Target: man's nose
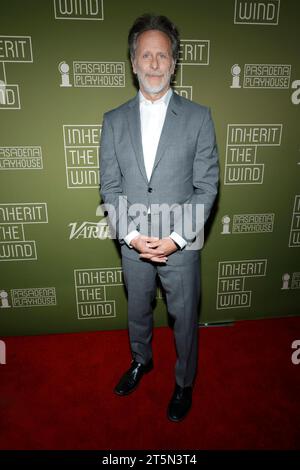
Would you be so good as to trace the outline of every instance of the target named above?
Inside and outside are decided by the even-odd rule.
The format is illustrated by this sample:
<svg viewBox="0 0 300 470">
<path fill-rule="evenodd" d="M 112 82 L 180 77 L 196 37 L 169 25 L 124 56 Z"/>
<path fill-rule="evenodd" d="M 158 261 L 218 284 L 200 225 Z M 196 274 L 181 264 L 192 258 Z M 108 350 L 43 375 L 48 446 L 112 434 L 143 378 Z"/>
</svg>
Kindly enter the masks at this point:
<svg viewBox="0 0 300 470">
<path fill-rule="evenodd" d="M 151 63 L 151 68 L 153 69 L 157 69 L 158 67 L 158 62 L 156 57 L 153 57 Z"/>
</svg>

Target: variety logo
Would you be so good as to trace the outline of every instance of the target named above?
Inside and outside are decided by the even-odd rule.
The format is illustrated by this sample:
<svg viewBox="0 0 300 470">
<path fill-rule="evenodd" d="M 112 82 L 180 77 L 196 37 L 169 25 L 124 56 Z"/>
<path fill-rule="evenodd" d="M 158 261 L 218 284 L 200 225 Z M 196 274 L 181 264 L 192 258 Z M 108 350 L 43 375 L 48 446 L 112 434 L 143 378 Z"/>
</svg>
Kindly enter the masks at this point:
<svg viewBox="0 0 300 470">
<path fill-rule="evenodd" d="M 106 217 L 99 222 L 84 222 L 80 224 L 76 222 L 70 223 L 69 225 L 71 228 L 69 240 L 77 239 L 104 239 L 111 238 L 111 235 L 109 227 Z"/>
</svg>

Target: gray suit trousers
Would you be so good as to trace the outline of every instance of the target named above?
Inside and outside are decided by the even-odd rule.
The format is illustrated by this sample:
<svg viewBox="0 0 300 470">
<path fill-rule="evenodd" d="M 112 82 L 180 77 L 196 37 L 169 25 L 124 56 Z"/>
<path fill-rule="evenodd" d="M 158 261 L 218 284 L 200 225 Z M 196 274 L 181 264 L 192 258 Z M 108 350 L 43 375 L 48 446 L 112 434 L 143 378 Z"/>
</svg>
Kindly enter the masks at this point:
<svg viewBox="0 0 300 470">
<path fill-rule="evenodd" d="M 128 294 L 128 327 L 132 356 L 136 361 L 146 364 L 152 357 L 152 335 L 153 325 L 152 304 L 157 292 L 156 276 L 158 275 L 166 295 L 167 306 L 169 315 L 174 319 L 174 331 L 177 359 L 175 367 L 175 378 L 178 385 L 184 387 L 192 385 L 196 374 L 198 354 L 198 306 L 200 295 L 200 252 L 199 256 L 194 258 L 193 262 L 184 263 L 179 266 L 166 264 L 162 265 L 138 259 L 132 259 L 123 254 L 122 261 L 124 279 Z"/>
</svg>

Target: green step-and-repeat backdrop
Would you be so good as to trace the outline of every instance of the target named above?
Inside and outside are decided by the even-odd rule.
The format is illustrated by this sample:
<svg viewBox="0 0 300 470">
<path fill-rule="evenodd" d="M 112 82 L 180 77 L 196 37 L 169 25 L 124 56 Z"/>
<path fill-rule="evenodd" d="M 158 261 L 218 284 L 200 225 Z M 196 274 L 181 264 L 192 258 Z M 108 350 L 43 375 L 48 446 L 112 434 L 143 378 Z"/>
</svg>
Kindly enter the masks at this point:
<svg viewBox="0 0 300 470">
<path fill-rule="evenodd" d="M 110 235 L 106 219 L 99 206 L 99 145 L 103 113 L 132 98 L 136 92 L 127 51 L 127 34 L 135 18 L 148 11 L 169 16 L 179 27 L 181 34 L 180 56 L 173 89 L 183 96 L 211 107 L 215 124 L 220 156 L 221 178 L 220 193 L 207 228 L 201 266 L 202 278 L 201 323 L 214 323 L 246 319 L 300 314 L 300 85 L 299 30 L 300 3 L 293 0 L 151 0 L 1 0 L 0 17 L 0 163 L 1 194 L 0 207 L 0 335 L 36 334 L 125 328 L 127 324 L 127 305 L 118 247 Z M 158 286 L 155 313 L 155 325 L 167 325 L 167 318 L 163 294 Z"/>
</svg>

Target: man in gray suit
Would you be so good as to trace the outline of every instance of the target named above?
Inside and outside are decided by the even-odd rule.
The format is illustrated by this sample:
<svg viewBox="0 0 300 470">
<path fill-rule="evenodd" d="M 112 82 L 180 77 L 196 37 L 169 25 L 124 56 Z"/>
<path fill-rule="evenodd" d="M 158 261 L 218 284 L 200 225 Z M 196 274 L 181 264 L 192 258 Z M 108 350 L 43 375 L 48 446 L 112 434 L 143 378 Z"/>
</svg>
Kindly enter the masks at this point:
<svg viewBox="0 0 300 470">
<path fill-rule="evenodd" d="M 192 403 L 192 389 L 196 374 L 198 346 L 198 307 L 200 291 L 200 252 L 204 224 L 208 217 L 218 190 L 219 167 L 214 127 L 209 109 L 181 97 L 172 91 L 170 83 L 175 67 L 179 49 L 179 36 L 176 26 L 165 16 L 144 15 L 136 19 L 129 33 L 128 40 L 132 66 L 139 83 L 139 91 L 135 98 L 104 115 L 101 144 L 100 177 L 102 199 L 107 210 L 111 226 L 121 246 L 123 274 L 128 294 L 128 323 L 132 360 L 131 366 L 121 378 L 114 391 L 121 396 L 127 395 L 135 390 L 144 374 L 153 368 L 151 343 L 152 335 L 152 303 L 156 294 L 156 277 L 158 274 L 166 295 L 168 311 L 174 321 L 174 329 L 177 357 L 175 369 L 175 388 L 168 407 L 167 416 L 172 421 L 180 421 L 187 415 Z"/>
</svg>

